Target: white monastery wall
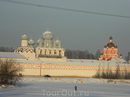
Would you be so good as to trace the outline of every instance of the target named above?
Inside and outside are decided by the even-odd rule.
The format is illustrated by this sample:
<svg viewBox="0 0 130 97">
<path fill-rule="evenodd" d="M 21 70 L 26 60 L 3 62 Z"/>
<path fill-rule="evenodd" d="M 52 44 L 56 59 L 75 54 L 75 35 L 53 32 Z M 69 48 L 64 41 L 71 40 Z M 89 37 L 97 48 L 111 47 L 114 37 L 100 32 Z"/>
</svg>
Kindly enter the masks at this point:
<svg viewBox="0 0 130 97">
<path fill-rule="evenodd" d="M 40 64 L 24 63 L 20 63 L 21 67 L 22 65 L 23 71 L 19 73 L 22 73 L 22 75 L 27 76 L 40 76 L 40 75 L 42 76 L 47 75 L 54 76 L 69 77 L 90 77 L 94 76 L 99 69 L 99 66 L 97 65 L 73 65 L 69 64 L 71 65 L 55 64 Z M 115 71 L 116 70 L 116 66 L 108 66 L 110 67 L 112 71 Z M 100 68 L 102 71 L 104 67 L 105 68 L 107 69 L 107 66 L 100 66 Z M 124 70 L 124 66 L 120 66 L 121 71 Z M 128 70 L 129 71 L 130 71 L 130 67 L 129 66 L 125 66 Z"/>
<path fill-rule="evenodd" d="M 63 58 L 40 58 L 34 59 L 37 61 L 55 61 L 66 62 L 66 57 L 61 57 Z"/>
</svg>

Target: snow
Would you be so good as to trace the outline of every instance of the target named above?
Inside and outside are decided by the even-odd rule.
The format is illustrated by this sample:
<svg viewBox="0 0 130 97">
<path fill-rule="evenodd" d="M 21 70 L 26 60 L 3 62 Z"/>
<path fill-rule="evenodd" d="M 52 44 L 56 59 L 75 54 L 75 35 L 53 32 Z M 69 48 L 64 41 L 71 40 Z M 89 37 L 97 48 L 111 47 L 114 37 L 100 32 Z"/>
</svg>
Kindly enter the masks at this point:
<svg viewBox="0 0 130 97">
<path fill-rule="evenodd" d="M 116 60 L 112 61 L 100 61 L 94 60 L 80 59 L 67 59 L 67 61 L 66 62 L 58 61 L 39 61 L 25 60 L 17 60 L 16 62 L 22 63 L 26 63 L 39 64 L 56 64 L 67 65 L 71 65 L 69 64 L 74 65 L 99 65 L 97 66 L 101 65 L 106 66 L 108 65 L 113 66 L 121 65 L 119 66 L 129 66 L 130 64 L 124 62 L 123 59 L 120 59 L 120 61 L 114 61 Z"/>
<path fill-rule="evenodd" d="M 9 52 L 0 52 L 0 58 L 18 58 L 27 59 L 27 58 L 23 56 L 18 54 L 19 53 Z"/>
<path fill-rule="evenodd" d="M 22 80 L 19 85 L 20 85 L 19 87 L 17 86 L 18 87 L 11 86 L 7 88 L 0 88 L 0 97 L 130 97 L 130 80 L 109 80 L 105 79 L 87 78 L 52 78 L 34 77 L 23 77 Z M 74 88 L 75 84 L 78 88 L 78 91 L 74 91 Z"/>
</svg>

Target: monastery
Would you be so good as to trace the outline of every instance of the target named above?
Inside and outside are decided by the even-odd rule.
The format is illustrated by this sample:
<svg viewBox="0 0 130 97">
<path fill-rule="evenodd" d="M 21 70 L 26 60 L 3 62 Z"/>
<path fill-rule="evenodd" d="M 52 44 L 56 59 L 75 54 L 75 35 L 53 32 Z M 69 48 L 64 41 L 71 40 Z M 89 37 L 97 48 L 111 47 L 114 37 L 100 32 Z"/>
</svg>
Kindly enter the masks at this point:
<svg viewBox="0 0 130 97">
<path fill-rule="evenodd" d="M 101 53 L 99 60 L 95 60 L 79 59 L 67 59 L 64 55 L 65 50 L 61 47 L 61 41 L 57 39 L 55 40 L 53 40 L 54 36 L 51 31 L 50 32 L 48 28 L 42 35 L 42 37 L 35 42 L 33 41 L 32 39 L 29 40 L 27 35 L 24 34 L 21 38 L 21 46 L 20 46 L 13 52 L 0 52 L 0 58 L 4 60 L 4 59 L 11 58 L 15 60 L 16 60 L 16 62 L 20 64 L 22 69 L 24 70 L 19 73 L 25 76 L 43 76 L 47 75 L 59 77 L 90 77 L 94 76 L 101 65 L 101 68 L 106 67 L 108 64 L 113 71 L 116 70 L 116 66 L 119 64 L 123 69 L 123 66 L 127 66 L 129 64 L 126 64 L 125 60 L 122 59 L 122 55 L 121 54 L 119 58 L 118 55 L 118 48 L 112 41 L 113 38 L 112 37 L 108 38 L 110 39 L 109 43 L 105 46 L 104 47 L 104 51 L 102 55 Z M 37 46 L 36 48 L 34 48 L 34 45 L 36 42 Z M 128 68 L 129 69 L 130 69 L 129 65 Z"/>
</svg>

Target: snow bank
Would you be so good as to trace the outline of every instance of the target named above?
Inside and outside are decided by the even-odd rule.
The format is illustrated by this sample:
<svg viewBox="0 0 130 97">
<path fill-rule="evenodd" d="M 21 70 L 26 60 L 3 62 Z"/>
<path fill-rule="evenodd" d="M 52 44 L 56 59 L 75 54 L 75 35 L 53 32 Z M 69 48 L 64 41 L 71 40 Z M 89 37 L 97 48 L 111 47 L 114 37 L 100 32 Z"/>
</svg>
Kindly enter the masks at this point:
<svg viewBox="0 0 130 97">
<path fill-rule="evenodd" d="M 105 79 L 91 78 L 61 78 L 51 77 L 47 78 L 43 77 L 25 77 L 21 80 L 27 82 L 55 82 L 70 83 L 114 83 L 112 84 L 121 83 L 125 83 L 130 84 L 130 80 L 120 79 Z"/>
</svg>

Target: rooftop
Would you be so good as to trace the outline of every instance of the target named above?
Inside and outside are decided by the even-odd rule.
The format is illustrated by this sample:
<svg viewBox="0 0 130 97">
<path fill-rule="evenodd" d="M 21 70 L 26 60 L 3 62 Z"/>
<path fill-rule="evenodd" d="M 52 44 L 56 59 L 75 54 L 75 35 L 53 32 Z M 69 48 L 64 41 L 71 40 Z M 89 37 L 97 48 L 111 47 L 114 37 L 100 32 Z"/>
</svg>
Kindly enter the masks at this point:
<svg viewBox="0 0 130 97">
<path fill-rule="evenodd" d="M 124 64 L 129 65 L 127 64 L 126 63 L 124 59 L 120 59 L 119 61 L 115 60 L 109 61 L 100 61 L 89 59 L 67 59 L 67 61 L 66 62 L 54 61 L 39 61 L 25 60 L 17 60 L 17 62 L 22 63 L 30 63 L 34 64 L 32 63 L 37 64 L 57 64 L 72 65 L 117 65 L 120 61 L 120 65 L 126 65 Z M 0 58 L 20 58 L 27 59 L 25 57 L 16 53 L 12 52 L 0 52 Z"/>
<path fill-rule="evenodd" d="M 27 59 L 27 58 L 23 56 L 13 52 L 0 52 L 0 58 L 18 58 Z"/>
</svg>

